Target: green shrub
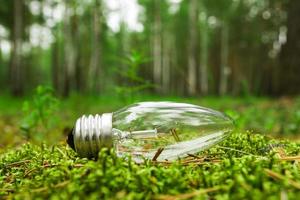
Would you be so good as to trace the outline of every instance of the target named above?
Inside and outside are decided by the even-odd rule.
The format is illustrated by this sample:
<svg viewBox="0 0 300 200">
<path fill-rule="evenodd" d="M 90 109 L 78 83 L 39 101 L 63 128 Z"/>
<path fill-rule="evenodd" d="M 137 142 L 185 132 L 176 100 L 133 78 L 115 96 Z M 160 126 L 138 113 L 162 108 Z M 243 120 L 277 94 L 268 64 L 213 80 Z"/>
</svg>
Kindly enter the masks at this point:
<svg viewBox="0 0 300 200">
<path fill-rule="evenodd" d="M 153 87 L 153 85 L 150 81 L 145 79 L 140 76 L 141 70 L 142 67 L 144 63 L 148 62 L 148 58 L 147 60 L 141 53 L 136 51 L 133 51 L 123 59 L 121 60 L 123 64 L 123 68 L 121 69 L 118 68 L 116 72 L 118 73 L 121 78 L 126 80 L 126 84 L 119 84 L 123 86 L 119 86 L 115 87 L 115 90 L 117 94 L 123 101 L 127 102 L 131 102 L 133 98 L 134 95 L 136 95 L 145 90 Z"/>
<path fill-rule="evenodd" d="M 54 92 L 52 88 L 44 86 L 40 86 L 36 88 L 36 92 L 33 96 L 32 100 L 23 102 L 23 109 L 24 116 L 21 122 L 20 127 L 27 140 L 31 140 L 31 139 L 40 141 L 46 137 L 50 129 L 55 123 L 58 119 L 57 118 L 56 111 L 58 110 L 59 100 L 54 96 Z"/>
</svg>

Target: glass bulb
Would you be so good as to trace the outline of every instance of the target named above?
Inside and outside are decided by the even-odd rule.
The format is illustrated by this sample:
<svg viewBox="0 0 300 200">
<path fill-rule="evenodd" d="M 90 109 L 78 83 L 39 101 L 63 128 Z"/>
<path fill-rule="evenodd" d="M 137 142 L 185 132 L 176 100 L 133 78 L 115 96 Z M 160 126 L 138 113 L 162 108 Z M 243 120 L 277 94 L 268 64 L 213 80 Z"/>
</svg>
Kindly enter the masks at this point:
<svg viewBox="0 0 300 200">
<path fill-rule="evenodd" d="M 131 105 L 113 113 L 106 113 L 101 115 L 91 116 L 83 116 L 77 120 L 76 124 L 72 132 L 68 138 L 68 143 L 81 157 L 96 157 L 99 151 L 102 147 L 115 148 L 116 153 L 120 156 L 130 155 L 136 162 L 140 162 L 145 159 L 154 159 L 158 161 L 170 161 L 204 150 L 221 141 L 230 133 L 234 126 L 231 119 L 218 111 L 190 104 L 169 102 L 143 102 Z"/>
</svg>

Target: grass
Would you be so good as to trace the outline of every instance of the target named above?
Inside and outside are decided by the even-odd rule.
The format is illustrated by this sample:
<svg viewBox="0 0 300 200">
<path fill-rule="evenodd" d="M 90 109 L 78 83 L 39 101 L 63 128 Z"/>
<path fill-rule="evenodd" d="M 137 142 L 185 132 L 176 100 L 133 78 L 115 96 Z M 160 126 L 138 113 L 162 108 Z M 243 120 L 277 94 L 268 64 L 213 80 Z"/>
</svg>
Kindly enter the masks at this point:
<svg viewBox="0 0 300 200">
<path fill-rule="evenodd" d="M 179 101 L 189 102 L 206 106 L 223 111 L 232 116 L 235 120 L 237 128 L 229 138 L 213 148 L 195 155 L 191 155 L 185 159 L 173 163 L 149 161 L 143 164 L 136 164 L 129 158 L 117 158 L 114 153 L 106 150 L 101 151 L 97 161 L 80 158 L 65 144 L 63 130 L 72 126 L 76 118 L 85 112 L 92 113 L 113 111 L 121 107 L 126 103 L 110 97 L 90 97 L 86 98 L 73 96 L 69 99 L 61 102 L 60 106 L 54 117 L 58 119 L 56 125 L 49 130 L 43 137 L 43 143 L 31 141 L 25 142 L 19 129 L 19 122 L 24 116 L 18 113 L 23 100 L 17 100 L 6 97 L 0 98 L 0 129 L 3 133 L 1 138 L 0 157 L 0 199 L 45 199 L 70 198 L 79 199 L 83 198 L 98 199 L 160 199 L 164 200 L 175 199 L 264 199 L 298 199 L 300 192 L 300 175 L 299 171 L 300 151 L 300 144 L 295 141 L 277 138 L 297 138 L 300 127 L 297 114 L 300 110 L 300 98 L 275 100 L 263 98 L 238 99 L 229 97 L 222 99 L 212 97 L 200 99 L 163 98 Z M 145 96 L 135 100 L 158 100 L 162 97 Z M 9 101 L 13 107 L 5 106 Z"/>
</svg>

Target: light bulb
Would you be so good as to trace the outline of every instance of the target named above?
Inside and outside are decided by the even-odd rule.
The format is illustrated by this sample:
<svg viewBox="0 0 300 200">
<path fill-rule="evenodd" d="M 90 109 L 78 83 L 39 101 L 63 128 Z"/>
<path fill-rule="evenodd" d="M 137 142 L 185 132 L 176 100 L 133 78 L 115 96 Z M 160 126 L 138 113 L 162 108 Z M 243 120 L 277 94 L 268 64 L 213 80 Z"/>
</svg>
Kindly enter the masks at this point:
<svg viewBox="0 0 300 200">
<path fill-rule="evenodd" d="M 171 161 L 204 150 L 221 141 L 230 133 L 233 128 L 233 123 L 231 119 L 218 111 L 190 104 L 169 102 L 141 102 L 124 108 L 112 113 L 105 113 L 101 115 L 89 116 L 83 116 L 78 119 L 73 130 L 68 137 L 68 144 L 82 157 L 96 157 L 101 147 L 114 148 L 118 156 L 130 155 L 136 162 L 140 162 L 146 159 L 154 159 L 158 161 Z"/>
</svg>

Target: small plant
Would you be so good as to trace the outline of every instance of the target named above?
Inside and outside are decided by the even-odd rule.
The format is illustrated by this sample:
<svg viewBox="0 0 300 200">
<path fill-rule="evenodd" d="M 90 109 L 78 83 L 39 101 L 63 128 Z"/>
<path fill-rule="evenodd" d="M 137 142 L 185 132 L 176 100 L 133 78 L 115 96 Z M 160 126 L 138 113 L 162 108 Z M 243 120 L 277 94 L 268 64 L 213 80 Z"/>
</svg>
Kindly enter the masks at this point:
<svg viewBox="0 0 300 200">
<path fill-rule="evenodd" d="M 32 100 L 30 101 L 24 101 L 23 106 L 24 118 L 22 119 L 20 127 L 24 134 L 27 140 L 39 140 L 43 139 L 53 125 L 55 121 L 56 117 L 53 117 L 58 108 L 59 100 L 54 96 L 54 92 L 51 87 L 43 86 L 38 86 Z"/>
<path fill-rule="evenodd" d="M 118 86 L 115 88 L 116 92 L 122 99 L 127 100 L 127 101 L 132 99 L 133 95 L 150 88 L 154 86 L 153 85 L 150 81 L 146 80 L 140 76 L 139 75 L 140 70 L 142 65 L 143 64 L 147 62 L 147 59 L 140 53 L 136 51 L 132 51 L 131 54 L 127 55 L 124 59 L 120 60 L 124 63 L 124 69 L 120 70 L 117 71 L 123 80 L 124 79 L 125 84 L 122 84 L 122 86 Z"/>
</svg>

